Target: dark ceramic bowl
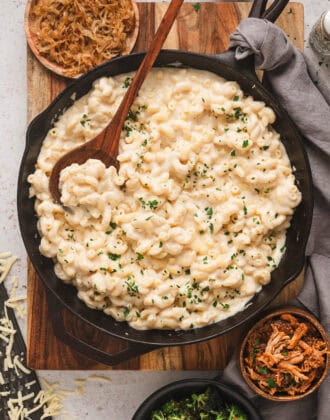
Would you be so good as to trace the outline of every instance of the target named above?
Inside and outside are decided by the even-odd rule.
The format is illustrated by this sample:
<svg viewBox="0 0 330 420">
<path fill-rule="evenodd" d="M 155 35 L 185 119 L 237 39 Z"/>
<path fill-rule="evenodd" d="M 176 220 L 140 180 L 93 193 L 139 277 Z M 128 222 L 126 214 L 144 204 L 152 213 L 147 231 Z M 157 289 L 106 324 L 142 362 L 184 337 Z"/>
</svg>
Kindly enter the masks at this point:
<svg viewBox="0 0 330 420">
<path fill-rule="evenodd" d="M 202 393 L 209 387 L 214 388 L 225 401 L 239 406 L 247 415 L 249 420 L 262 420 L 262 418 L 258 411 L 248 399 L 242 395 L 241 390 L 230 387 L 216 380 L 200 379 L 188 379 L 174 382 L 163 387 L 152 394 L 142 403 L 131 420 L 150 420 L 153 412 L 158 409 L 161 408 L 164 403 L 172 399 L 179 400 L 188 396 L 194 393 Z"/>
<path fill-rule="evenodd" d="M 240 351 L 239 360 L 240 368 L 242 375 L 249 386 L 254 392 L 266 399 L 274 401 L 291 401 L 303 398 L 317 390 L 327 376 L 330 360 L 329 353 L 325 357 L 325 365 L 322 374 L 318 379 L 318 380 L 312 383 L 305 393 L 297 395 L 270 395 L 257 386 L 251 379 L 246 368 L 245 357 L 245 350 L 249 339 L 252 333 L 259 328 L 264 325 L 265 322 L 271 319 L 278 319 L 283 314 L 291 314 L 299 318 L 303 321 L 312 324 L 318 332 L 320 337 L 326 344 L 329 352 L 330 352 L 330 344 L 326 332 L 318 320 L 311 313 L 296 307 L 283 307 L 271 312 L 267 315 L 263 317 L 249 330 L 242 343 Z"/>
</svg>

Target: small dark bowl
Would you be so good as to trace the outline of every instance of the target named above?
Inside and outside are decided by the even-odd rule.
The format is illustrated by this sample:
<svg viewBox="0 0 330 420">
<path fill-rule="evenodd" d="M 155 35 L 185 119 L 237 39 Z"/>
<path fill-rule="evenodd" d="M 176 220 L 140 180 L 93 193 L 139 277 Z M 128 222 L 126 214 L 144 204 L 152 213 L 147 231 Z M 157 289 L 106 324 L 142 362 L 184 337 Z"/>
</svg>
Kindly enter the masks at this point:
<svg viewBox="0 0 330 420">
<path fill-rule="evenodd" d="M 330 362 L 330 353 L 327 354 L 323 372 L 321 376 L 305 393 L 292 396 L 290 395 L 272 395 L 268 394 L 261 389 L 251 380 L 246 368 L 245 360 L 245 349 L 248 341 L 252 333 L 263 325 L 267 321 L 273 318 L 277 318 L 284 313 L 288 313 L 298 317 L 308 322 L 314 326 L 325 343 L 326 343 L 328 351 L 330 352 L 330 344 L 325 330 L 315 316 L 305 310 L 295 307 L 289 307 L 291 306 L 277 309 L 272 311 L 267 315 L 263 317 L 257 322 L 254 325 L 249 331 L 242 342 L 240 350 L 239 359 L 240 368 L 242 375 L 249 386 L 253 391 L 262 397 L 269 400 L 283 402 L 288 401 L 299 400 L 316 391 L 327 376 Z"/>
<path fill-rule="evenodd" d="M 209 387 L 216 389 L 226 402 L 238 404 L 247 415 L 249 420 L 262 420 L 262 418 L 258 411 L 247 398 L 242 395 L 240 391 L 221 383 L 216 380 L 200 379 L 188 379 L 171 383 L 163 387 L 152 394 L 142 403 L 131 420 L 147 420 L 151 419 L 152 413 L 159 408 L 166 402 L 172 399 L 178 400 L 186 397 L 194 393 L 202 393 Z"/>
</svg>

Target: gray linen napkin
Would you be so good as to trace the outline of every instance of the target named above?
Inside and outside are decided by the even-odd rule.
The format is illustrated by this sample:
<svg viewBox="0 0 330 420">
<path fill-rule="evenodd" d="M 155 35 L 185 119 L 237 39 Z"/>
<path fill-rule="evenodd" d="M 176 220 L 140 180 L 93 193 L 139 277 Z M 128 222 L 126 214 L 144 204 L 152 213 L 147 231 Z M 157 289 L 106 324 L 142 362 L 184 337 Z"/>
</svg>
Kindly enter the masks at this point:
<svg viewBox="0 0 330 420">
<path fill-rule="evenodd" d="M 314 186 L 315 204 L 312 227 L 307 249 L 307 263 L 304 287 L 297 300 L 311 311 L 320 319 L 329 336 L 330 334 L 330 290 L 328 278 L 330 271 L 330 136 L 330 83 L 314 85 L 315 69 L 302 52 L 295 48 L 281 29 L 268 21 L 254 18 L 247 18 L 241 22 L 235 33 L 230 38 L 230 48 L 236 47 L 235 57 L 238 61 L 254 53 L 256 68 L 264 70 L 267 83 L 279 101 L 289 114 L 305 138 L 305 145 L 311 165 Z M 276 403 L 263 399 L 252 392 L 244 381 L 237 367 L 235 355 L 223 373 L 222 379 L 243 389 L 245 394 L 255 402 L 266 420 L 313 420 L 330 420 L 330 380 L 329 375 L 317 393 L 296 402 Z"/>
</svg>

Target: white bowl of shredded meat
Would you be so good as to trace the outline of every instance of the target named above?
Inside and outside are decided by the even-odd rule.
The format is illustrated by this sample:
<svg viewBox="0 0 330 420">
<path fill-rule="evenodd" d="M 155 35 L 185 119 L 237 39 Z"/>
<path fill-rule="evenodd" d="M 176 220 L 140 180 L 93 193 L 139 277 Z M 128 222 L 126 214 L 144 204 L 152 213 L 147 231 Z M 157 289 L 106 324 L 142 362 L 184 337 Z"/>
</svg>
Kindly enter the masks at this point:
<svg viewBox="0 0 330 420">
<path fill-rule="evenodd" d="M 264 398 L 276 401 L 290 401 L 303 398 L 316 390 L 327 376 L 329 365 L 329 342 L 326 332 L 320 323 L 310 312 L 294 307 L 286 307 L 273 311 L 256 323 L 243 340 L 240 351 L 240 367 L 242 375 L 251 389 Z"/>
<path fill-rule="evenodd" d="M 134 0 L 79 0 L 79 2 L 72 0 L 28 0 L 25 13 L 25 29 L 27 41 L 36 58 L 48 69 L 62 76 L 70 78 L 76 78 L 95 67 L 118 56 L 130 53 L 134 47 L 138 35 L 139 25 L 139 15 L 138 8 Z"/>
</svg>

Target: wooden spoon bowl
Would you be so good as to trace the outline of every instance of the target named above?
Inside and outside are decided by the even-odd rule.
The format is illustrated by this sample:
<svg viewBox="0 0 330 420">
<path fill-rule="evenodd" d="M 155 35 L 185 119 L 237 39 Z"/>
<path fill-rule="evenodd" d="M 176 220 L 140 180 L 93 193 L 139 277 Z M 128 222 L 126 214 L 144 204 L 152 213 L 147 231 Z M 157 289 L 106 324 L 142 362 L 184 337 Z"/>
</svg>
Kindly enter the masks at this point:
<svg viewBox="0 0 330 420">
<path fill-rule="evenodd" d="M 328 351 L 330 350 L 329 340 L 327 336 L 326 332 L 318 320 L 311 313 L 296 307 L 284 307 L 273 311 L 261 319 L 249 330 L 240 347 L 239 360 L 240 369 L 243 377 L 251 389 L 257 394 L 268 400 L 284 402 L 287 401 L 299 400 L 314 392 L 321 384 L 327 376 L 330 361 L 330 357 L 329 353 L 325 355 L 325 364 L 323 372 L 319 379 L 310 386 L 305 393 L 297 395 L 272 395 L 267 393 L 256 385 L 256 384 L 250 377 L 246 368 L 245 357 L 246 347 L 250 337 L 253 332 L 263 326 L 265 322 L 271 319 L 278 319 L 283 314 L 291 314 L 300 318 L 304 321 L 306 321 L 313 325 L 318 332 L 319 335 L 326 344 Z"/>
<path fill-rule="evenodd" d="M 25 10 L 24 23 L 24 27 L 26 35 L 27 42 L 31 50 L 40 63 L 48 69 L 57 74 L 64 77 L 69 78 L 78 78 L 81 74 L 74 76 L 69 75 L 68 72 L 69 70 L 54 62 L 49 60 L 39 52 L 36 42 L 37 42 L 37 27 L 36 20 L 33 18 L 32 9 L 36 2 L 36 0 L 28 0 L 26 6 Z M 126 44 L 125 49 L 121 51 L 120 55 L 127 55 L 133 50 L 138 36 L 140 20 L 139 15 L 139 11 L 136 3 L 134 0 L 130 0 L 132 4 L 132 6 L 135 16 L 135 27 L 133 31 L 127 36 L 126 40 Z"/>
<path fill-rule="evenodd" d="M 166 12 L 163 17 L 152 41 L 141 63 L 134 76 L 132 81 L 112 119 L 108 125 L 98 136 L 61 157 L 54 166 L 52 170 L 49 182 L 49 189 L 53 199 L 57 202 L 61 202 L 61 195 L 59 189 L 59 183 L 60 171 L 74 163 L 81 164 L 92 158 L 101 160 L 106 166 L 112 165 L 119 169 L 119 163 L 117 159 L 120 137 L 123 125 L 130 108 L 134 101 L 143 83 L 154 63 L 184 1 L 185 0 L 171 0 Z"/>
</svg>

